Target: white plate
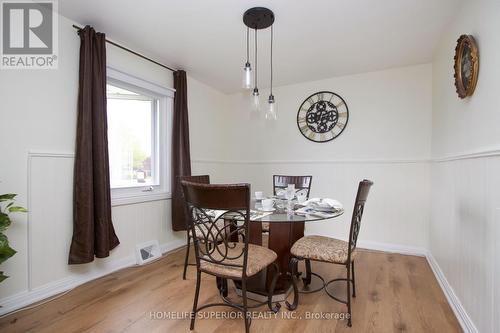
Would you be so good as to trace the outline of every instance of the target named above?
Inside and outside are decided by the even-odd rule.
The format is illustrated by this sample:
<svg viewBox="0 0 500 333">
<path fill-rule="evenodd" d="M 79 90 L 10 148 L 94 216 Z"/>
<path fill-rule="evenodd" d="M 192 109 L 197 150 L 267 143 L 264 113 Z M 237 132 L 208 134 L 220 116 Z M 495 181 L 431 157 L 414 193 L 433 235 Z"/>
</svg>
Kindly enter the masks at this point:
<svg viewBox="0 0 500 333">
<path fill-rule="evenodd" d="M 314 210 L 322 212 L 327 212 L 333 213 L 341 209 L 334 207 L 312 207 Z"/>
<path fill-rule="evenodd" d="M 273 208 L 269 210 L 265 210 L 264 208 L 258 208 L 259 211 L 266 212 L 273 212 L 277 209 Z"/>
</svg>

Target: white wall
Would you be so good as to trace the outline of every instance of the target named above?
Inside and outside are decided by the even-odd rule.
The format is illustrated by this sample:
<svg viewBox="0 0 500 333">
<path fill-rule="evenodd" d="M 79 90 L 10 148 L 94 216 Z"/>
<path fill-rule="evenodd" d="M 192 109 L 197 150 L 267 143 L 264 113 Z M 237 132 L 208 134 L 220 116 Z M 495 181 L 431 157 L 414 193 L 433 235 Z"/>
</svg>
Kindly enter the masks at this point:
<svg viewBox="0 0 500 333">
<path fill-rule="evenodd" d="M 433 113 L 432 150 L 435 161 L 432 165 L 432 207 L 430 227 L 430 250 L 473 323 L 480 332 L 500 332 L 500 287 L 498 282 L 500 277 L 500 217 L 500 95 L 498 91 L 500 86 L 500 48 L 497 35 L 500 30 L 500 1 L 466 1 L 443 36 L 433 62 Z M 453 58 L 456 41 L 461 34 L 473 34 L 478 45 L 480 57 L 479 79 L 474 95 L 464 100 L 458 99 L 453 82 Z"/>
<path fill-rule="evenodd" d="M 309 224 L 306 232 L 343 237 L 347 236 L 351 212 L 358 182 L 364 178 L 371 178 L 375 183 L 368 204 L 360 240 L 418 247 L 427 247 L 429 210 L 429 168 L 431 125 L 431 65 L 427 64 L 304 83 L 276 88 L 274 92 L 278 106 L 278 121 L 272 125 L 251 115 L 249 93 L 230 95 L 229 110 L 225 115 L 226 121 L 221 129 L 226 137 L 228 150 L 225 159 L 220 161 L 212 159 L 205 161 L 205 167 L 217 166 L 225 177 L 217 180 L 226 182 L 249 181 L 255 190 L 271 191 L 273 174 L 313 174 L 312 196 L 330 196 L 340 200 L 345 204 L 347 213 L 342 217 L 333 221 Z M 304 138 L 298 130 L 296 123 L 297 110 L 304 99 L 311 94 L 322 90 L 329 90 L 337 93 L 345 99 L 350 111 L 349 122 L 344 132 L 336 139 L 327 143 L 314 143 Z M 264 91 L 260 94 L 265 97 L 269 93 Z"/>
<path fill-rule="evenodd" d="M 113 222 L 121 243 L 107 259 L 97 259 L 94 263 L 76 266 L 67 266 L 67 258 L 72 230 L 72 175 L 77 109 L 79 39 L 69 20 L 59 17 L 59 68 L 55 70 L 24 70 L 0 71 L 0 150 L 2 154 L 0 161 L 0 193 L 14 192 L 19 194 L 18 203 L 29 208 L 30 214 L 16 214 L 13 224 L 7 233 L 13 248 L 19 252 L 1 267 L 11 277 L 0 284 L 0 304 L 4 305 L 3 311 L 32 297 L 49 294 L 60 287 L 78 283 L 83 277 L 88 278 L 130 263 L 137 243 L 157 238 L 166 248 L 184 244 L 184 233 L 172 233 L 170 218 L 170 199 L 131 205 L 113 207 Z M 225 99 L 224 95 L 188 76 L 188 92 L 191 132 L 192 157 L 203 158 L 215 151 L 220 144 L 221 137 L 210 133 L 209 129 L 217 124 Z M 173 84 L 172 73 L 146 61 L 108 45 L 108 65 L 170 88 Z"/>
<path fill-rule="evenodd" d="M 236 160 L 320 160 L 343 159 L 428 159 L 430 155 L 431 111 L 431 65 L 427 64 L 353 75 L 274 88 L 274 93 L 277 103 L 279 119 L 274 125 L 252 116 L 248 109 L 250 98 L 248 93 L 231 95 L 232 109 L 227 120 L 233 123 L 225 129 L 227 135 L 235 139 L 230 142 L 231 159 Z M 304 138 L 298 130 L 296 122 L 297 111 L 302 102 L 310 95 L 321 90 L 333 91 L 344 98 L 349 108 L 349 121 L 347 127 L 339 137 L 327 143 L 314 143 Z M 265 90 L 260 93 L 264 101 L 270 92 Z M 238 149 L 241 144 L 246 144 L 250 150 Z"/>
<path fill-rule="evenodd" d="M 335 221 L 311 223 L 305 232 L 346 238 L 357 182 L 364 177 L 376 181 L 367 206 L 360 240 L 366 244 L 387 243 L 406 247 L 429 248 L 476 325 L 484 332 L 499 331 L 499 318 L 492 313 L 500 313 L 500 288 L 493 283 L 500 276 L 499 247 L 494 241 L 500 234 L 500 175 L 500 156 L 471 158 L 461 153 L 488 151 L 495 156 L 500 151 L 498 82 L 499 48 L 494 36 L 499 27 L 499 3 L 482 1 L 480 7 L 468 3 L 443 37 L 433 63 L 309 82 L 276 88 L 274 92 L 278 105 L 279 120 L 272 125 L 250 115 L 248 94 L 225 95 L 189 77 L 188 82 L 192 162 L 193 174 L 209 173 L 214 182 L 250 182 L 255 190 L 271 191 L 271 176 L 276 173 L 313 175 L 312 196 L 333 196 L 344 203 L 347 213 Z M 136 243 L 155 238 L 167 246 L 183 243 L 183 233 L 175 234 L 170 229 L 170 204 L 168 200 L 113 207 L 113 221 L 122 244 L 109 257 L 88 265 L 70 266 L 66 265 L 72 225 L 71 211 L 72 157 L 75 139 L 79 41 L 70 21 L 60 17 L 60 69 L 53 71 L 1 71 L 0 82 L 0 192 L 19 192 L 19 203 L 30 208 L 30 216 L 17 215 L 8 235 L 18 253 L 1 267 L 13 277 L 0 284 L 0 304 L 19 303 L 28 294 L 41 295 L 78 281 L 81 276 L 91 277 L 129 263 Z M 298 107 L 307 96 L 319 90 L 330 90 L 339 94 L 347 101 L 350 113 L 349 123 L 343 134 L 332 142 L 320 144 L 308 141 L 299 133 L 295 121 Z M 459 100 L 455 94 L 452 80 L 452 59 L 456 40 L 462 32 L 476 35 L 481 55 L 480 75 L 475 95 L 466 101 Z M 166 86 L 173 86 L 171 73 L 114 48 L 108 47 L 108 61 L 111 66 Z"/>
</svg>

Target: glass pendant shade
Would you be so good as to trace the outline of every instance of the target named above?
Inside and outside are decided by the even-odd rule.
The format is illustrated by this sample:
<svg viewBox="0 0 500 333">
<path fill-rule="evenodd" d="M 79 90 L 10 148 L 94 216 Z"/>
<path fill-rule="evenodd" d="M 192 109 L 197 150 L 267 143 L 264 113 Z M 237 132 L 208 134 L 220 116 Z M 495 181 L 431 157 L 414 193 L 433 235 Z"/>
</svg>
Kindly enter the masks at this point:
<svg viewBox="0 0 500 333">
<path fill-rule="evenodd" d="M 253 98 L 252 109 L 255 111 L 259 111 L 260 109 L 260 99 L 259 92 L 257 88 L 254 88 L 252 95 L 253 95 L 252 100 Z"/>
<path fill-rule="evenodd" d="M 266 120 L 277 120 L 276 103 L 273 95 L 270 95 L 268 101 L 268 105 L 265 116 Z"/>
<path fill-rule="evenodd" d="M 252 71 L 251 66 L 249 62 L 248 61 L 245 65 L 244 69 L 243 84 L 243 88 L 246 89 L 251 89 L 252 85 L 253 85 L 252 78 Z"/>
</svg>

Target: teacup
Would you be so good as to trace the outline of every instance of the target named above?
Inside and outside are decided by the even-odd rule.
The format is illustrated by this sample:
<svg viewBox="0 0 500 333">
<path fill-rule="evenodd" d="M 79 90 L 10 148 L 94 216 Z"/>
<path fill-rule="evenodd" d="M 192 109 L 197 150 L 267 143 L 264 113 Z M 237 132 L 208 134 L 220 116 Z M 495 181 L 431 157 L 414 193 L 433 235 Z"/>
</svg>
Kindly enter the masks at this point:
<svg viewBox="0 0 500 333">
<path fill-rule="evenodd" d="M 263 193 L 262 191 L 256 191 L 255 194 L 255 198 L 259 200 L 264 198 Z"/>
<path fill-rule="evenodd" d="M 272 199 L 266 199 L 262 200 L 262 209 L 268 211 L 273 209 L 274 204 L 274 200 Z"/>
</svg>

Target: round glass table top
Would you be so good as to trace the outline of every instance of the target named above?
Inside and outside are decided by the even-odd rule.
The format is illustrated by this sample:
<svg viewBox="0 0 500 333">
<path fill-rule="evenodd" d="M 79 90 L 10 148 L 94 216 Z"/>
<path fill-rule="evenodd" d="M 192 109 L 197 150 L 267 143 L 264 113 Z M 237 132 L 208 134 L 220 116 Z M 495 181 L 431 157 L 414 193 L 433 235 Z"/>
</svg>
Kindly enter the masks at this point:
<svg viewBox="0 0 500 333">
<path fill-rule="evenodd" d="M 252 211 L 251 212 L 250 222 L 258 222 L 277 223 L 281 222 L 285 223 L 290 222 L 308 222 L 319 221 L 334 218 L 340 216 L 344 213 L 343 209 L 334 211 L 334 212 L 325 214 L 319 213 L 322 215 L 311 214 L 303 215 L 299 215 L 294 212 L 288 214 L 286 210 L 286 204 L 284 208 L 277 207 L 271 212 L 261 211 L 262 206 L 260 201 L 252 200 L 250 206 Z M 268 215 L 261 216 L 266 213 Z"/>
</svg>

